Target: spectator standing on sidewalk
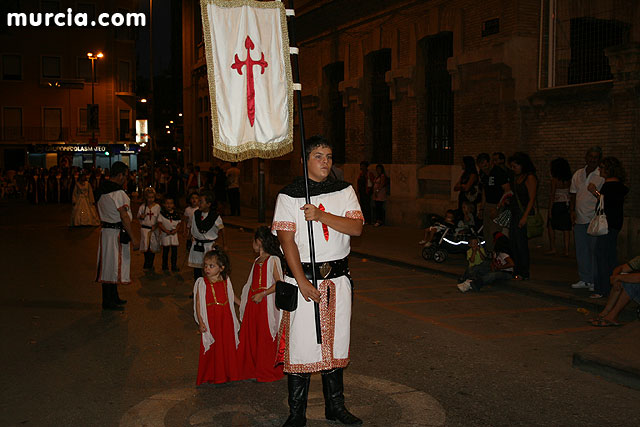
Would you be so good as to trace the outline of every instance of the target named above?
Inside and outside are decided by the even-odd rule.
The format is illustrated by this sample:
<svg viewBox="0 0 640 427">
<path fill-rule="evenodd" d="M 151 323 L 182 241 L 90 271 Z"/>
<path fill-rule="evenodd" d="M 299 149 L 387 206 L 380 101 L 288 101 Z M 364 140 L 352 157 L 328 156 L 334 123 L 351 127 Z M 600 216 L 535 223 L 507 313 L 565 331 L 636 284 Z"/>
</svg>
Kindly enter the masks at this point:
<svg viewBox="0 0 640 427">
<path fill-rule="evenodd" d="M 575 289 L 589 288 L 593 292 L 595 279 L 594 273 L 595 237 L 587 234 L 588 225 L 595 214 L 596 199 L 588 189 L 589 184 L 593 183 L 598 191 L 605 181 L 600 175 L 599 165 L 602 158 L 602 149 L 596 146 L 589 149 L 585 155 L 586 166 L 576 171 L 573 176 L 570 187 L 570 211 L 572 222 L 574 226 L 574 238 L 576 250 L 576 257 L 578 269 L 579 281 L 570 286 Z"/>
<path fill-rule="evenodd" d="M 480 171 L 480 183 L 482 187 L 482 206 L 480 210 L 483 223 L 483 234 L 485 237 L 485 244 L 488 251 L 493 251 L 493 236 L 495 232 L 501 231 L 502 228 L 493 221 L 498 215 L 498 209 L 501 201 L 505 193 L 511 191 L 508 175 L 504 169 L 497 165 L 492 165 L 490 157 L 488 153 L 482 153 L 477 156 L 476 162 Z"/>
<path fill-rule="evenodd" d="M 230 206 L 230 216 L 240 216 L 240 190 L 239 186 L 240 170 L 237 166 L 237 162 L 233 162 L 229 168 L 226 173 L 228 193 L 228 197 Z"/>
<path fill-rule="evenodd" d="M 513 186 L 514 197 L 511 198 L 510 207 L 512 213 L 512 217 L 510 227 L 510 236 L 512 250 L 512 254 L 515 264 L 515 278 L 519 280 L 528 280 L 530 273 L 530 254 L 529 256 L 527 221 L 529 215 L 535 215 L 535 210 L 534 206 L 537 194 L 538 179 L 535 174 L 536 170 L 530 158 L 526 153 L 520 152 L 516 152 L 509 159 L 509 163 L 514 173 Z"/>
<path fill-rule="evenodd" d="M 374 181 L 373 192 L 373 198 L 375 205 L 375 217 L 376 221 L 374 225 L 377 227 L 385 224 L 386 215 L 385 214 L 385 204 L 387 197 L 389 181 L 385 173 L 384 167 L 381 163 L 376 166 L 376 171 L 377 175 Z"/>
<path fill-rule="evenodd" d="M 549 200 L 548 217 L 547 224 L 550 248 L 547 254 L 556 254 L 555 237 L 555 231 L 562 231 L 564 239 L 564 255 L 569 256 L 570 232 L 572 228 L 571 219 L 569 208 L 570 202 L 569 189 L 572 177 L 570 166 L 566 159 L 560 157 L 553 160 L 550 165 L 551 181 L 551 186 Z"/>
<path fill-rule="evenodd" d="M 595 293 L 589 297 L 598 298 L 609 295 L 610 289 L 610 277 L 615 267 L 618 263 L 617 256 L 617 237 L 622 227 L 624 214 L 623 209 L 624 200 L 629 190 L 624 184 L 626 173 L 620 161 L 614 157 L 605 157 L 600 166 L 600 176 L 606 180 L 599 191 L 593 183 L 589 184 L 588 190 L 594 197 L 599 198 L 604 205 L 604 212 L 607 218 L 608 234 L 596 237 L 595 250 L 595 269 L 594 274 L 595 280 L 594 287 Z"/>
<path fill-rule="evenodd" d="M 360 164 L 360 174 L 357 180 L 358 197 L 359 197 L 361 207 L 364 217 L 366 223 L 370 224 L 372 223 L 371 212 L 371 197 L 373 190 L 373 183 L 375 178 L 372 173 L 368 170 L 369 162 L 363 160 Z"/>
<path fill-rule="evenodd" d="M 473 202 L 476 206 L 479 200 L 478 193 L 478 175 L 474 159 L 470 156 L 463 156 L 463 172 L 460 178 L 454 187 L 454 191 L 459 191 L 458 200 L 458 212 L 462 212 L 462 203 L 465 201 Z"/>
</svg>

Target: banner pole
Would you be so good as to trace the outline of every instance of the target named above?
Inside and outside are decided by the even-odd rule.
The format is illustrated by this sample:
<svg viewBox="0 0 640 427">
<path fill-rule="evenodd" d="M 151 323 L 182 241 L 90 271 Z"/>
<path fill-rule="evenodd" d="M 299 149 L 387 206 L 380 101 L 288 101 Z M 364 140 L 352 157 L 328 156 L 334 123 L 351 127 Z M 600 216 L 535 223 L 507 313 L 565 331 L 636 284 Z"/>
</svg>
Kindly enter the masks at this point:
<svg viewBox="0 0 640 427">
<path fill-rule="evenodd" d="M 296 91 L 296 99 L 298 107 L 299 125 L 299 129 L 301 141 L 301 145 L 305 186 L 305 198 L 306 204 L 310 204 L 309 185 L 307 158 L 305 151 L 305 137 L 301 90 Z M 310 260 L 312 271 L 312 284 L 316 289 L 318 288 L 316 274 L 315 250 L 313 230 L 313 226 L 312 221 L 307 221 L 308 234 L 309 238 L 310 256 Z M 314 302 L 315 324 L 317 343 L 322 344 L 322 338 L 320 321 L 319 304 Z M 294 22 L 295 17 L 291 16 L 289 19 L 289 34 L 290 46 L 297 47 Z M 298 54 L 293 56 L 294 67 L 292 67 L 293 71 L 293 81 L 300 83 Z M 289 0 L 290 9 L 294 10 L 294 4 L 293 0 Z"/>
</svg>

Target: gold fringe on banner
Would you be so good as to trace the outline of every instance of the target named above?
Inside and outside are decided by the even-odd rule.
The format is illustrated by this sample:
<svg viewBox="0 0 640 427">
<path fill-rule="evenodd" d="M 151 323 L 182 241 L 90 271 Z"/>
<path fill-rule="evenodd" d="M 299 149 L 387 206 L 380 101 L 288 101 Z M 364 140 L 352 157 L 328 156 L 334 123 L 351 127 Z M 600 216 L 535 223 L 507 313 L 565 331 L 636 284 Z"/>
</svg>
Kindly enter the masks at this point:
<svg viewBox="0 0 640 427">
<path fill-rule="evenodd" d="M 278 1 L 263 2 L 251 0 L 200 0 L 201 12 L 203 23 L 205 50 L 210 98 L 213 141 L 213 155 L 225 161 L 237 162 L 256 157 L 269 159 L 282 156 L 293 151 L 293 78 L 291 66 L 287 25 L 286 10 L 282 2 Z M 211 44 L 211 29 L 209 23 L 207 4 L 211 4 L 221 7 L 232 8 L 246 6 L 260 8 L 279 9 L 283 54 L 287 83 L 287 94 L 289 114 L 288 121 L 289 123 L 287 137 L 278 143 L 266 143 L 251 141 L 238 146 L 231 146 L 221 142 L 219 129 L 214 70 L 213 65 L 213 48 Z"/>
</svg>

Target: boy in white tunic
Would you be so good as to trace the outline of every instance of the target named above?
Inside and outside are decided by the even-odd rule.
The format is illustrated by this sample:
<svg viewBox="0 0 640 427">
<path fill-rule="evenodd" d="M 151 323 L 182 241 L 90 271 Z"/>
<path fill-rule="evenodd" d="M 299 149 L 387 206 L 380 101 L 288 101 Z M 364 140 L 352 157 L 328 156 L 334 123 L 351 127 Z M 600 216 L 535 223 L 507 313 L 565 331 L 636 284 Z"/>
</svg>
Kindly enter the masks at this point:
<svg viewBox="0 0 640 427">
<path fill-rule="evenodd" d="M 194 212 L 193 219 L 191 226 L 192 245 L 189 254 L 188 265 L 194 268 L 194 281 L 202 276 L 202 271 L 204 258 L 204 254 L 210 251 L 218 238 L 220 237 L 223 249 L 226 249 L 223 230 L 224 226 L 222 219 L 218 214 L 216 208 L 213 194 L 208 192 L 203 192 L 200 198 L 199 209 Z"/>
<path fill-rule="evenodd" d="M 152 248 L 151 240 L 157 238 L 157 233 L 154 238 L 156 231 L 158 218 L 161 210 L 160 205 L 155 201 L 156 197 L 156 191 L 151 187 L 147 187 L 143 192 L 144 203 L 139 207 L 138 214 L 138 218 L 141 226 L 140 233 L 140 249 L 144 254 L 143 270 L 153 271 L 155 254 L 154 250 L 157 251 L 160 249 Z"/>
<path fill-rule="evenodd" d="M 162 271 L 169 271 L 168 261 L 169 251 L 171 251 L 171 272 L 178 272 L 177 261 L 177 255 L 179 243 L 178 232 L 178 227 L 181 222 L 181 215 L 175 209 L 174 201 L 172 197 L 166 195 L 164 202 L 164 208 L 160 213 L 158 220 L 158 226 L 161 231 L 160 237 L 160 241 L 162 248 Z"/>
<path fill-rule="evenodd" d="M 119 298 L 117 285 L 130 283 L 130 241 L 133 242 L 134 251 L 138 246 L 138 241 L 132 232 L 131 221 L 130 199 L 122 188 L 127 178 L 128 169 L 127 165 L 121 162 L 116 162 L 112 166 L 110 179 L 102 182 L 96 193 L 97 207 L 102 224 L 97 257 L 97 276 L 96 281 L 102 284 L 102 307 L 106 310 L 123 310 L 122 305 L 127 302 Z"/>
<path fill-rule="evenodd" d="M 284 370 L 288 375 L 288 383 L 290 414 L 284 426 L 306 426 L 306 404 L 311 373 L 321 371 L 325 401 L 325 417 L 330 420 L 336 420 L 344 424 L 362 424 L 361 420 L 349 412 L 344 405 L 342 368 L 349 364 L 350 320 L 351 316 L 352 286 L 348 268 L 347 257 L 350 251 L 350 237 L 361 235 L 364 220 L 355 192 L 347 182 L 329 179 L 332 163 L 332 148 L 323 137 L 316 136 L 309 139 L 306 148 L 311 204 L 305 204 L 304 179 L 299 178 L 280 192 L 277 199 L 272 228 L 276 232 L 284 252 L 288 267 L 285 271 L 285 281 L 298 286 L 298 308 L 292 312 L 283 312 L 279 335 L 279 348 L 278 361 L 284 362 Z M 311 271 L 307 221 L 312 221 L 315 243 L 317 289 L 310 283 Z M 319 303 L 322 345 L 317 343 L 313 301 Z"/>
</svg>

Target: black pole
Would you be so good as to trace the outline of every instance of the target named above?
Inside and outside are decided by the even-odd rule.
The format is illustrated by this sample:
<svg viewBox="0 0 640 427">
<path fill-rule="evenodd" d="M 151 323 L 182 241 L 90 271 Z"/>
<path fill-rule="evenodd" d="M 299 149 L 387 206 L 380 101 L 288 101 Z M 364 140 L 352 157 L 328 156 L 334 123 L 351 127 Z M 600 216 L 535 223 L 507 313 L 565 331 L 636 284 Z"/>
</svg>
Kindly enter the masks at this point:
<svg viewBox="0 0 640 427">
<path fill-rule="evenodd" d="M 307 157 L 305 151 L 305 141 L 304 122 L 302 104 L 301 89 L 296 92 L 296 99 L 298 107 L 299 124 L 300 132 L 303 166 L 305 185 L 305 199 L 307 205 L 311 203 L 309 194 Z M 312 268 L 312 285 L 317 289 L 316 271 L 315 264 L 315 251 L 312 221 L 307 221 L 309 239 L 311 270 Z M 319 307 L 319 303 L 314 303 L 315 320 L 317 343 L 322 344 Z M 290 46 L 297 47 L 295 35 L 294 16 L 289 19 L 289 32 Z M 293 73 L 293 80 L 298 83 L 300 82 L 299 73 L 299 68 L 298 53 L 293 58 L 294 67 L 292 67 Z M 294 10 L 294 4 L 293 0 L 289 0 L 290 8 Z"/>
<path fill-rule="evenodd" d="M 265 223 L 265 180 L 264 163 L 264 159 L 260 158 L 258 162 L 258 223 Z"/>
</svg>

